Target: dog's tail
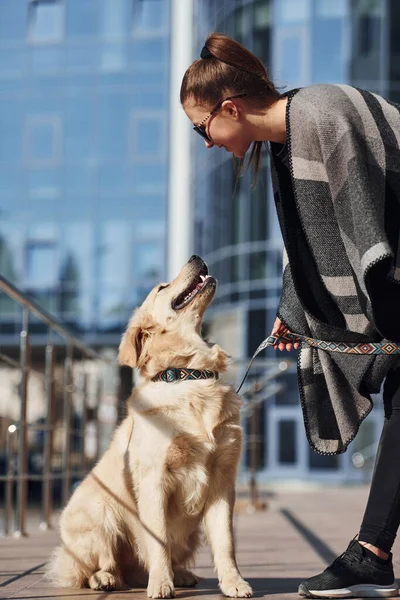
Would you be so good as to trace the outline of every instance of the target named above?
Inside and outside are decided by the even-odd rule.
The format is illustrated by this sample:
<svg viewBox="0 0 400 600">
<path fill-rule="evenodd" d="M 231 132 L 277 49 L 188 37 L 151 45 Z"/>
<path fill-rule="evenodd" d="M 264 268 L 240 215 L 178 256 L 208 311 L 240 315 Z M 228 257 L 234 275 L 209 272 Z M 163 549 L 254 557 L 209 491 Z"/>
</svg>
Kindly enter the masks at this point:
<svg viewBox="0 0 400 600">
<path fill-rule="evenodd" d="M 81 588 L 88 586 L 88 579 L 95 570 L 95 560 L 87 556 L 84 558 L 63 544 L 60 546 L 56 547 L 46 568 L 45 577 L 54 585 L 58 587 Z"/>
</svg>

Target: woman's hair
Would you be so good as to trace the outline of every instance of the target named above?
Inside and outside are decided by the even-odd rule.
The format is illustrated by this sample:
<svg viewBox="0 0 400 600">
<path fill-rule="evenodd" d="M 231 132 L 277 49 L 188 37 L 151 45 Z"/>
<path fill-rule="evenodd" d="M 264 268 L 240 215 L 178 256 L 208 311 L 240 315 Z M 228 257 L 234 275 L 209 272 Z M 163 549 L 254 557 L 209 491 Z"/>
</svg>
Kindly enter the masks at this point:
<svg viewBox="0 0 400 600">
<path fill-rule="evenodd" d="M 223 34 L 213 33 L 208 36 L 202 51 L 203 58 L 196 60 L 187 70 L 182 81 L 180 93 L 180 99 L 182 106 L 192 96 L 196 102 L 212 108 L 225 96 L 246 93 L 245 101 L 254 106 L 263 107 L 279 99 L 281 95 L 269 78 L 266 68 L 260 59 L 235 40 Z M 263 141 L 254 141 L 247 166 L 253 165 L 254 184 L 259 170 Z M 240 159 L 238 178 L 242 170 L 244 159 Z"/>
</svg>

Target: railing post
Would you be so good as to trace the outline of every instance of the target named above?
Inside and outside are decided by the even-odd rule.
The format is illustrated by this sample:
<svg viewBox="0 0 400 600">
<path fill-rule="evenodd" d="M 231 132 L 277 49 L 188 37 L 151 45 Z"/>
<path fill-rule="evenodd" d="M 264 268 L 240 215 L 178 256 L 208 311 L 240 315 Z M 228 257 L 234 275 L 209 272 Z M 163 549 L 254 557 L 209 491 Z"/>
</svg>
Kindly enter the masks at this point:
<svg viewBox="0 0 400 600">
<path fill-rule="evenodd" d="M 73 387 L 72 364 L 73 348 L 71 344 L 68 344 L 67 346 L 64 370 L 64 432 L 65 438 L 63 464 L 63 485 L 62 496 L 64 507 L 67 503 L 70 495 L 71 483 L 71 416 Z"/>
<path fill-rule="evenodd" d="M 54 349 L 52 344 L 47 344 L 45 352 L 45 391 L 46 413 L 44 436 L 43 461 L 42 505 L 41 521 L 40 528 L 44 530 L 51 529 L 52 499 L 53 490 L 52 469 L 53 443 L 53 408 L 54 386 Z"/>
<path fill-rule="evenodd" d="M 13 515 L 13 494 L 15 478 L 14 471 L 15 464 L 13 458 L 13 444 L 14 434 L 18 429 L 15 424 L 11 424 L 8 428 L 6 434 L 6 473 L 7 479 L 5 485 L 5 499 L 4 522 L 4 535 L 8 535 L 12 526 L 11 522 Z"/>
<path fill-rule="evenodd" d="M 87 383 L 88 377 L 86 372 L 81 373 L 81 382 L 80 391 L 82 395 L 82 407 L 81 405 L 82 413 L 80 435 L 81 466 L 81 470 L 85 475 L 86 471 L 87 462 L 86 459 L 86 435 L 87 415 L 88 411 L 87 398 Z"/>
<path fill-rule="evenodd" d="M 27 536 L 25 529 L 26 521 L 27 485 L 27 425 L 26 421 L 27 405 L 27 391 L 29 371 L 29 336 L 28 332 L 29 322 L 29 312 L 25 307 L 22 312 L 22 330 L 20 334 L 20 352 L 21 380 L 19 388 L 20 404 L 20 418 L 18 428 L 18 470 L 17 493 L 16 524 L 16 528 L 14 534 L 15 537 Z"/>
</svg>

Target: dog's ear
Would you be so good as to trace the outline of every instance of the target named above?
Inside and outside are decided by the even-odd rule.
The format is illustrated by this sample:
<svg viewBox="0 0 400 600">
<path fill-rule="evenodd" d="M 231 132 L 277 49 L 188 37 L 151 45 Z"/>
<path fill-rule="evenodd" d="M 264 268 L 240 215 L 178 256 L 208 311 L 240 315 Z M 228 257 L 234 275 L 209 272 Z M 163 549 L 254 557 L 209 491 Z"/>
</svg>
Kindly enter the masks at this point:
<svg viewBox="0 0 400 600">
<path fill-rule="evenodd" d="M 150 319 L 139 319 L 137 315 L 129 324 L 127 329 L 123 335 L 119 348 L 118 359 L 120 364 L 128 366 L 132 368 L 144 365 L 147 359 L 147 355 L 144 351 L 144 349 L 146 342 L 151 335 L 153 328 L 153 324 Z"/>
</svg>

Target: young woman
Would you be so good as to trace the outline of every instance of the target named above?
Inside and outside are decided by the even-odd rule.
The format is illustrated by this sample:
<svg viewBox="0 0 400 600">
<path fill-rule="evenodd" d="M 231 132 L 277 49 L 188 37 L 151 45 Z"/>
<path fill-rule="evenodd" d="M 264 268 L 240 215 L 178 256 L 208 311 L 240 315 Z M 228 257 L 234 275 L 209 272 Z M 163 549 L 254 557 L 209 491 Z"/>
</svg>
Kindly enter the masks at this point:
<svg viewBox="0 0 400 600">
<path fill-rule="evenodd" d="M 196 132 L 202 136 L 208 148 L 216 146 L 234 154 L 242 163 L 247 151 L 256 174 L 263 143 L 269 142 L 275 202 L 285 247 L 282 296 L 272 334 L 292 332 L 339 345 L 361 343 L 366 354 L 356 356 L 323 350 L 301 345 L 298 371 L 300 395 L 309 444 L 320 454 L 336 454 L 344 452 L 372 407 L 370 393 L 378 393 L 384 380 L 385 421 L 367 507 L 357 540 L 352 540 L 344 553 L 322 573 L 302 583 L 298 592 L 306 597 L 395 596 L 398 591 L 393 572 L 391 549 L 400 521 L 400 356 L 391 342 L 400 342 L 400 108 L 377 95 L 346 85 L 315 85 L 282 94 L 274 87 L 261 60 L 238 43 L 222 34 L 212 34 L 207 39 L 200 56 L 186 71 L 181 85 L 181 103 Z M 280 350 L 300 347 L 298 342 L 277 344 Z M 374 354 L 378 345 L 387 342 L 385 354 Z"/>
</svg>

